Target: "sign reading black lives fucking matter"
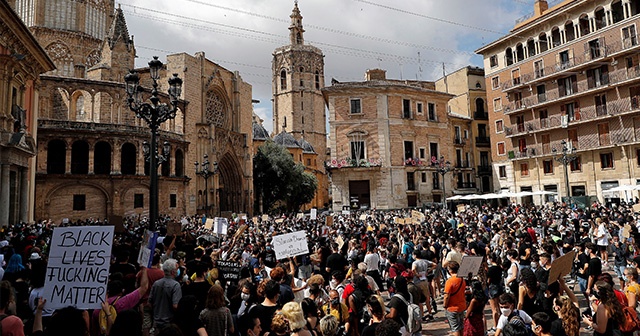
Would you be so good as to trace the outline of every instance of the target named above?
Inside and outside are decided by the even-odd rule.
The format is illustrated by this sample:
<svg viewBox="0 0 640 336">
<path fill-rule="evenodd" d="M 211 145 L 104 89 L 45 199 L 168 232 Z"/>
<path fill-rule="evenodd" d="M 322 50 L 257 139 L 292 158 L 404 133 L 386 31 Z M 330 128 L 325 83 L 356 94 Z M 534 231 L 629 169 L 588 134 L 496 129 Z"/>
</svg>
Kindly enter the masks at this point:
<svg viewBox="0 0 640 336">
<path fill-rule="evenodd" d="M 105 226 L 103 227 L 59 227 L 54 229 L 51 241 L 51 245 L 45 281 L 45 286 L 43 296 L 46 300 L 46 308 L 55 309 L 71 306 L 81 309 L 99 309 L 106 296 L 106 288 L 109 275 L 110 258 L 113 241 L 114 226 Z"/>
</svg>

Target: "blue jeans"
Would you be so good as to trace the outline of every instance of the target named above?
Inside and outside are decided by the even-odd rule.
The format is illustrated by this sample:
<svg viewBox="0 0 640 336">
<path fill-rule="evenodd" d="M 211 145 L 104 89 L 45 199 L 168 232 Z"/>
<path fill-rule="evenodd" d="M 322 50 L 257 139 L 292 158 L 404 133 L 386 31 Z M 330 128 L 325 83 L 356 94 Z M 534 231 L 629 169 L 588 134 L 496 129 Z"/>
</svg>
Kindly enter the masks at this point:
<svg viewBox="0 0 640 336">
<path fill-rule="evenodd" d="M 626 268 L 626 266 L 617 266 L 617 264 L 614 268 L 615 272 L 618 276 L 619 278 L 625 280 L 623 281 L 627 281 L 625 275 L 624 277 L 624 272 Z"/>
<path fill-rule="evenodd" d="M 531 268 L 531 266 L 530 265 L 526 265 L 518 264 L 519 273 L 525 268 Z"/>
<path fill-rule="evenodd" d="M 586 292 L 588 281 L 587 279 L 582 279 L 584 278 L 577 277 L 578 282 L 580 289 L 583 293 Z"/>
</svg>

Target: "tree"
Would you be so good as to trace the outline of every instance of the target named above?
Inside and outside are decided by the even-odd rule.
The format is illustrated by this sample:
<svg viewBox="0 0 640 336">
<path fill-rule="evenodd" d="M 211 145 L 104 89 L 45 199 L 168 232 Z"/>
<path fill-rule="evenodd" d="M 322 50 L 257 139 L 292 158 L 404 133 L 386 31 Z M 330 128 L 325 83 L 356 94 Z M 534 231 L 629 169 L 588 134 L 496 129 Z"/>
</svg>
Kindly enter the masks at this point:
<svg viewBox="0 0 640 336">
<path fill-rule="evenodd" d="M 314 198 L 318 183 L 314 175 L 304 172 L 304 167 L 300 164 L 296 164 L 287 149 L 282 146 L 275 144 L 272 140 L 267 140 L 267 142 L 260 147 L 254 159 L 254 191 L 256 196 L 256 202 L 255 207 L 258 211 L 267 212 L 273 211 L 276 207 L 283 206 L 289 211 L 298 211 L 302 205 L 310 202 Z"/>
</svg>

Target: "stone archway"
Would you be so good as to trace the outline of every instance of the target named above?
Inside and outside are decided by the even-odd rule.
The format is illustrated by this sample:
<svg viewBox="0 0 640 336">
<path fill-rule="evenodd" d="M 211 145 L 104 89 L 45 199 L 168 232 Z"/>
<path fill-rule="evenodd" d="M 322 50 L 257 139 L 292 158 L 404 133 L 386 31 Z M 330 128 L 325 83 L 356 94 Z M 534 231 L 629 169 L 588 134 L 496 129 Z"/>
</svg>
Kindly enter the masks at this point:
<svg viewBox="0 0 640 336">
<path fill-rule="evenodd" d="M 222 156 L 218 163 L 218 188 L 217 192 L 218 200 L 218 208 L 220 212 L 228 211 L 236 213 L 246 211 L 244 202 L 242 197 L 243 193 L 243 182 L 241 168 L 240 164 L 229 151 Z"/>
</svg>

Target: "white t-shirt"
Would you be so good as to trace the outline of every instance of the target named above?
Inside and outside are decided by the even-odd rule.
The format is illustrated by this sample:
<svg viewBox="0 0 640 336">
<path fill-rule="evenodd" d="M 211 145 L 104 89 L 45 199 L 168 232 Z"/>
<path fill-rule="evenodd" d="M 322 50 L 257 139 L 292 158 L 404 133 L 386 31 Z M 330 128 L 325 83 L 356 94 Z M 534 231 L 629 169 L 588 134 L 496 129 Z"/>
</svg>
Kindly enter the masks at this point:
<svg viewBox="0 0 640 336">
<path fill-rule="evenodd" d="M 602 222 L 598 227 L 596 237 L 601 237 L 597 239 L 597 245 L 602 246 L 609 246 L 608 233 L 605 226 Z"/>
<path fill-rule="evenodd" d="M 525 311 L 521 310 L 516 310 L 516 312 L 520 317 L 526 324 L 530 324 L 532 323 L 532 319 L 531 318 Z M 502 315 L 501 314 L 496 328 L 497 329 L 502 330 L 509 321 L 509 317 Z"/>
<path fill-rule="evenodd" d="M 367 266 L 367 272 L 374 271 L 378 271 L 378 270 L 380 259 L 377 253 L 368 253 L 370 254 L 366 254 L 364 258 L 364 262 Z"/>
</svg>

